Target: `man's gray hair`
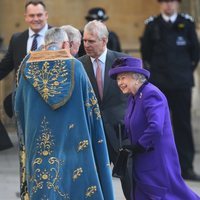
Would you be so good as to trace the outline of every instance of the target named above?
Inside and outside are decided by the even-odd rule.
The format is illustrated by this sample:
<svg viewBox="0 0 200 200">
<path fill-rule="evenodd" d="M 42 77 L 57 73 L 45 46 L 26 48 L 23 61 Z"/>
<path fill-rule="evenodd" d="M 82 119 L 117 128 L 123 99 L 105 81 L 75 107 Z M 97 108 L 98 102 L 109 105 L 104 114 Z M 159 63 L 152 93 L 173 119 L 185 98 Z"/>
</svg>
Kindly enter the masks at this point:
<svg viewBox="0 0 200 200">
<path fill-rule="evenodd" d="M 45 46 L 48 48 L 53 46 L 54 47 L 58 47 L 56 48 L 60 49 L 60 45 L 64 42 L 65 42 L 69 41 L 68 37 L 65 31 L 61 28 L 57 27 L 54 27 L 50 29 L 46 32 L 44 40 L 45 40 Z"/>
<path fill-rule="evenodd" d="M 81 43 L 81 39 L 82 37 L 80 31 L 74 27 L 70 25 L 65 25 L 61 27 L 67 34 L 69 39 L 69 42 L 77 42 Z"/>
<path fill-rule="evenodd" d="M 107 28 L 105 24 L 100 21 L 94 20 L 89 22 L 85 25 L 84 30 L 85 31 L 86 31 L 90 33 L 97 33 L 99 39 L 106 38 L 108 41 L 108 37 L 109 33 Z"/>
</svg>

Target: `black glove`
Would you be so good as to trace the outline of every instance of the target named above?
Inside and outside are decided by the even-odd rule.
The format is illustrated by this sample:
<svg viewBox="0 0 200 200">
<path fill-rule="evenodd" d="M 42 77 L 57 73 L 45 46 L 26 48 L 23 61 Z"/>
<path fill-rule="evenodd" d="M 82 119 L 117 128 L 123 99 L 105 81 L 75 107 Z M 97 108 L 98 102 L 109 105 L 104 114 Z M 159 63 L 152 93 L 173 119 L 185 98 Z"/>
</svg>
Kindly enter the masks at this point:
<svg viewBox="0 0 200 200">
<path fill-rule="evenodd" d="M 133 153 L 141 153 L 148 152 L 153 150 L 153 147 L 146 149 L 141 145 L 138 143 L 134 145 L 124 145 L 123 144 L 122 149 L 126 150 L 125 149 L 132 152 Z"/>
</svg>

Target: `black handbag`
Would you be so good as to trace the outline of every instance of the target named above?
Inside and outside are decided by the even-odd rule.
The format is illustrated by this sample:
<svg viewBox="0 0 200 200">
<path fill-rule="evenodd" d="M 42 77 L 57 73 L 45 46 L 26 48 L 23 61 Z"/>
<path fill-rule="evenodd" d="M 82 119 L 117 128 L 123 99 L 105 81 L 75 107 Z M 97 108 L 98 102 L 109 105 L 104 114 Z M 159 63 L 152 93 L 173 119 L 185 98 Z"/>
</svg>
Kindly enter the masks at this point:
<svg viewBox="0 0 200 200">
<path fill-rule="evenodd" d="M 126 149 L 120 149 L 119 152 L 116 162 L 114 165 L 112 173 L 112 176 L 115 177 L 122 179 L 124 176 L 125 178 L 125 175 L 127 170 L 127 166 L 128 158 L 130 153 L 131 152 Z"/>
</svg>

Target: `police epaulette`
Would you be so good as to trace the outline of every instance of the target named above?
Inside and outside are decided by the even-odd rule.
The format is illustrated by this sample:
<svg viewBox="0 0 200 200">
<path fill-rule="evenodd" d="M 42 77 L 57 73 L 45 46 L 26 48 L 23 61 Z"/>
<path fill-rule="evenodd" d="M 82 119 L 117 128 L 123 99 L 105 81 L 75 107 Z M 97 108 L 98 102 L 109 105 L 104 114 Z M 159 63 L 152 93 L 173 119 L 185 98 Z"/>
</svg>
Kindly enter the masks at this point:
<svg viewBox="0 0 200 200">
<path fill-rule="evenodd" d="M 146 24 L 147 24 L 153 21 L 154 21 L 155 17 L 156 16 L 151 16 L 143 22 Z"/>
<path fill-rule="evenodd" d="M 186 19 L 191 20 L 189 21 L 194 22 L 194 18 L 190 15 L 186 13 L 181 13 L 181 16 L 185 18 Z"/>
</svg>

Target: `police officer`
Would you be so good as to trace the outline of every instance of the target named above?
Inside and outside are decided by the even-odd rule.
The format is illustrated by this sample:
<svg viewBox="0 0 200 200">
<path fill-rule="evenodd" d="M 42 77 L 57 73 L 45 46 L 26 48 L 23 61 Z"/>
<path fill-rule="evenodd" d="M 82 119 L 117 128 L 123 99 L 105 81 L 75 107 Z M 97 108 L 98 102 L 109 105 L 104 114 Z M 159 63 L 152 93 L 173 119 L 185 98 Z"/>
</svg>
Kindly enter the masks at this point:
<svg viewBox="0 0 200 200">
<path fill-rule="evenodd" d="M 106 13 L 105 9 L 104 9 L 100 7 L 96 7 L 89 10 L 87 16 L 85 18 L 88 22 L 94 20 L 98 20 L 104 22 L 108 20 L 109 18 Z M 108 49 L 115 51 L 121 52 L 121 47 L 119 38 L 116 33 L 110 30 L 109 29 L 109 34 L 108 41 L 107 45 Z M 85 51 L 84 48 L 83 43 L 82 43 L 79 49 L 78 56 L 80 56 L 85 55 Z"/>
<path fill-rule="evenodd" d="M 160 6 L 161 14 L 155 17 L 151 17 L 146 20 L 146 25 L 144 33 L 141 40 L 141 52 L 145 67 L 151 71 L 151 76 L 150 81 L 161 89 L 166 96 L 167 97 L 171 112 L 174 131 L 175 140 L 181 166 L 183 178 L 193 180 L 200 181 L 200 176 L 195 173 L 193 167 L 193 161 L 195 152 L 192 134 L 191 119 L 191 112 L 190 114 L 191 106 L 192 88 L 194 85 L 193 73 L 197 66 L 199 59 L 200 52 L 199 51 L 199 45 L 195 29 L 195 25 L 192 17 L 187 14 L 182 14 L 178 13 L 179 4 L 182 0 L 158 0 Z"/>
</svg>

